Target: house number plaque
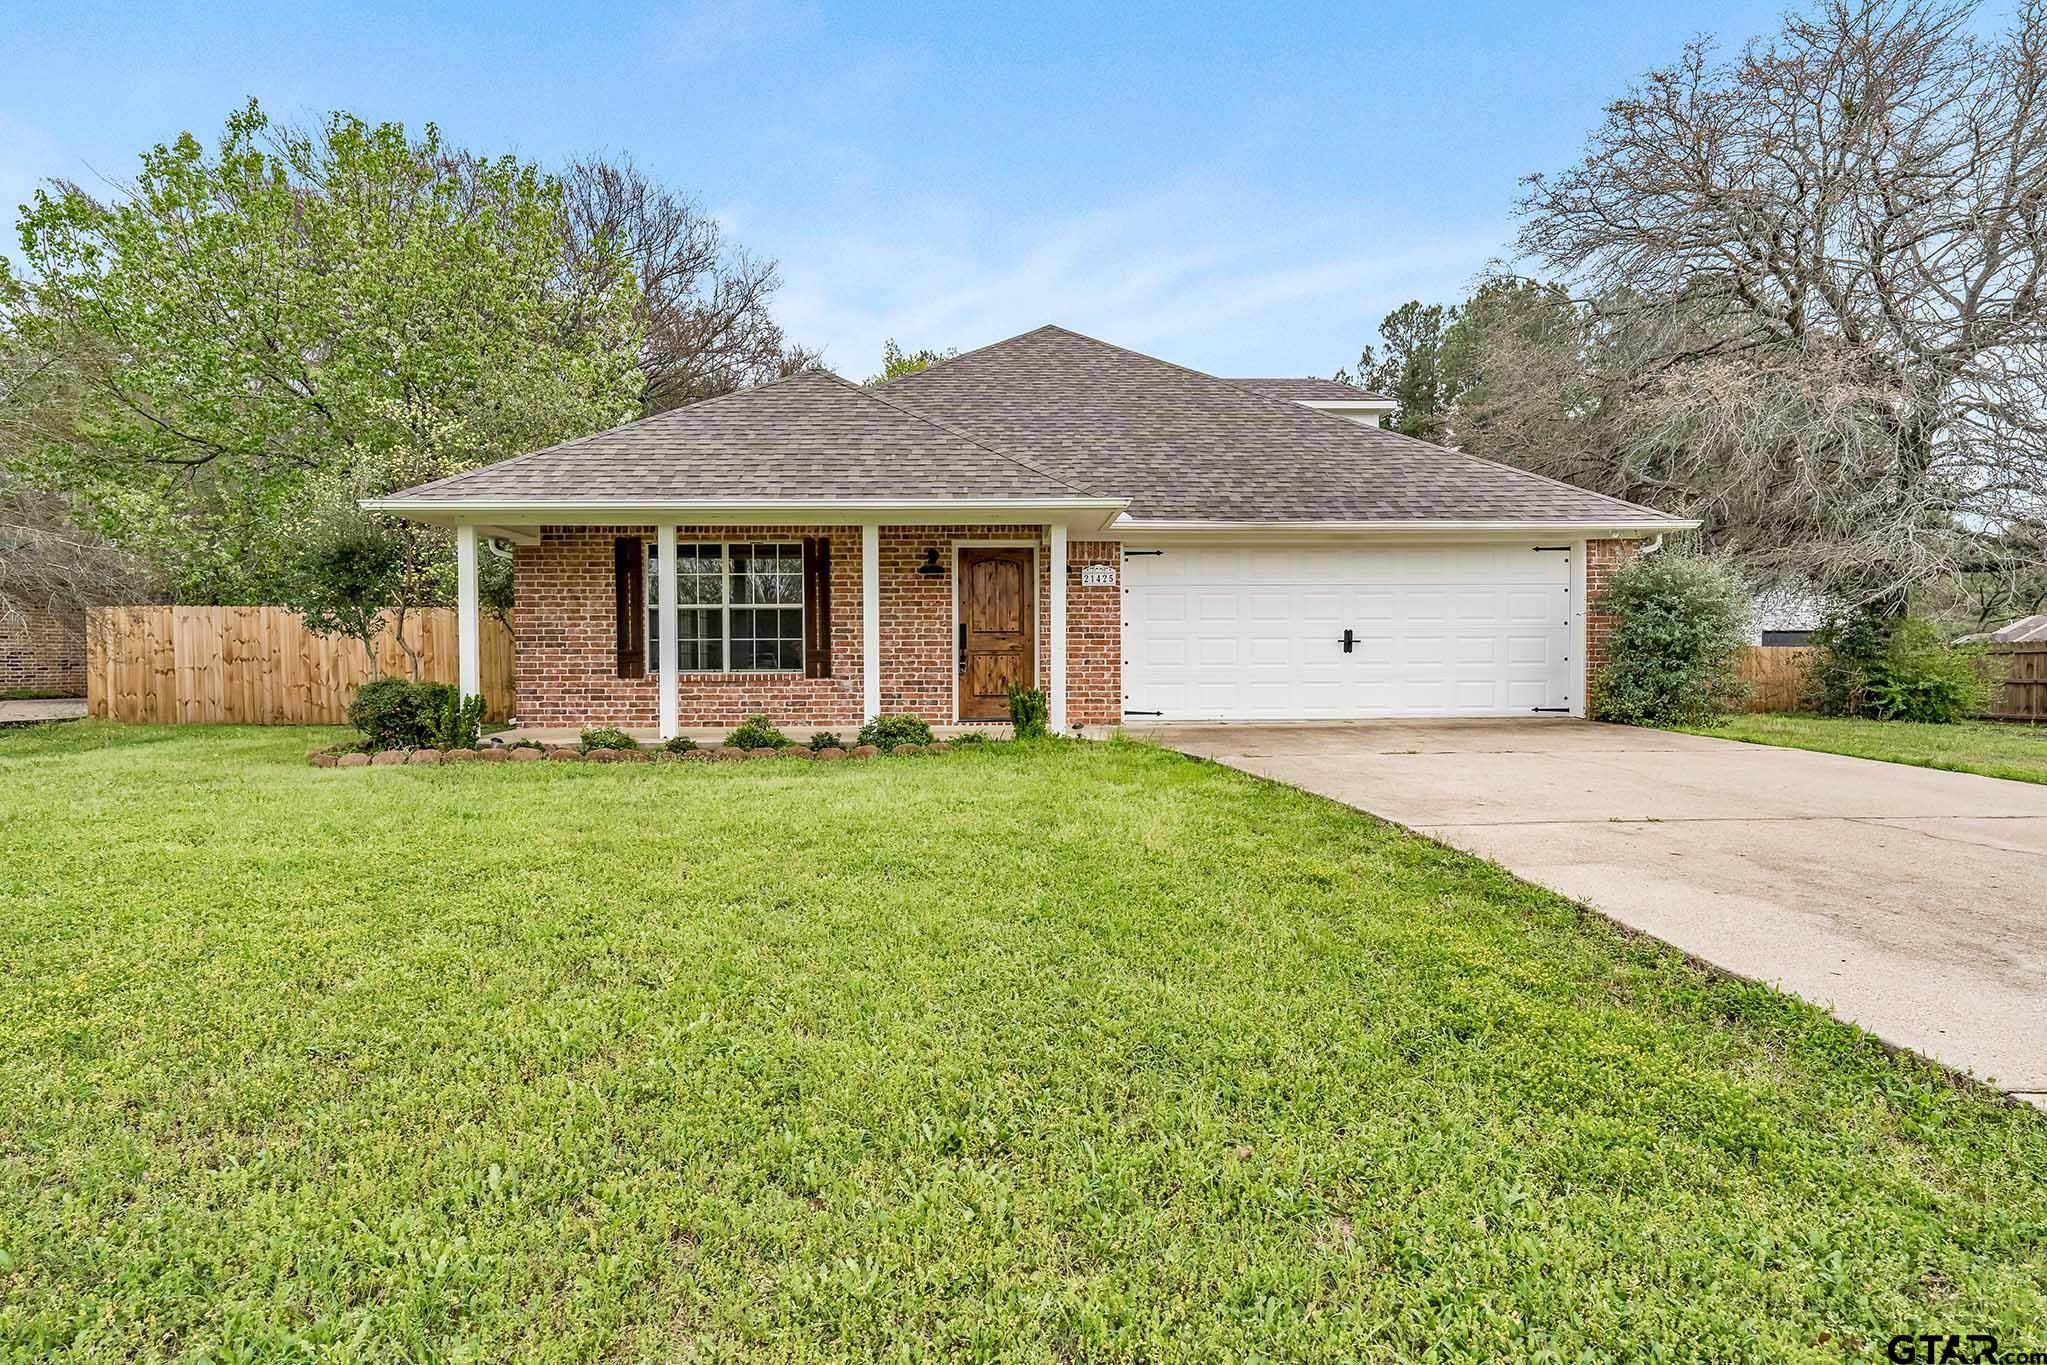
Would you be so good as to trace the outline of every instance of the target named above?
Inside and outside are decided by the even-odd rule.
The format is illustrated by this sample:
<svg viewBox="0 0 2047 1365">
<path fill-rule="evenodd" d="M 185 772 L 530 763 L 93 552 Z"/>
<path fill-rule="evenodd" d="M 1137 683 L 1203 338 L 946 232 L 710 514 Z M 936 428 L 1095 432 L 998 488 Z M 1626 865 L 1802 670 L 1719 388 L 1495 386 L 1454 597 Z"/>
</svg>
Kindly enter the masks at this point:
<svg viewBox="0 0 2047 1365">
<path fill-rule="evenodd" d="M 1115 585 L 1117 576 L 1115 567 L 1111 565 L 1099 564 L 1084 565 L 1081 571 L 1081 584 L 1085 587 L 1109 587 Z"/>
</svg>

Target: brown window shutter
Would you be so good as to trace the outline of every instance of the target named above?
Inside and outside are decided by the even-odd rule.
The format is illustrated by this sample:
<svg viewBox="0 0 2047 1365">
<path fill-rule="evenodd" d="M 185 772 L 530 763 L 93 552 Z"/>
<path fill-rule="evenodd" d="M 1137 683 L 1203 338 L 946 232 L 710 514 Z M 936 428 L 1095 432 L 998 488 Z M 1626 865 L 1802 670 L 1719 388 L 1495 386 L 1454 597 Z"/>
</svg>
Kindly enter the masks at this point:
<svg viewBox="0 0 2047 1365">
<path fill-rule="evenodd" d="M 804 671 L 807 678 L 830 678 L 832 674 L 831 643 L 830 539 L 826 537 L 806 537 L 803 543 L 804 602 L 805 608 Z"/>
<path fill-rule="evenodd" d="M 646 675 L 646 604 L 644 584 L 645 551 L 643 542 L 637 537 L 619 537 L 614 542 L 615 615 L 617 676 L 627 678 L 640 678 Z"/>
</svg>

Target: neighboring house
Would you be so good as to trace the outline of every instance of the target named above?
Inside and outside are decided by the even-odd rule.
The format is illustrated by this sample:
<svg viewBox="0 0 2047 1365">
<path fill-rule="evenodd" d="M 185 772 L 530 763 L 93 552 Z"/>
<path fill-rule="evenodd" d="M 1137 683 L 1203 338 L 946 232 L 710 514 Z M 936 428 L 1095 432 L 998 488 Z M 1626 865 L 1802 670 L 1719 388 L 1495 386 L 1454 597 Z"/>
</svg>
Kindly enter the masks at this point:
<svg viewBox="0 0 2047 1365">
<path fill-rule="evenodd" d="M 1007 719 L 1009 684 L 1043 685 L 1057 728 L 1145 719 L 1316 719 L 1385 716 L 1580 714 L 1606 629 L 1581 604 L 1638 540 L 1696 524 L 1379 429 L 1350 408 L 1384 401 L 1328 382 L 1219 379 L 1048 325 L 870 389 L 815 371 L 697 404 L 375 500 L 369 506 L 457 529 L 464 688 L 477 679 L 475 557 L 478 538 L 506 539 L 514 548 L 519 721 L 532 726 L 723 727 L 760 712 L 787 726 L 850 727 L 875 714 L 914 713 L 937 725 Z"/>
<path fill-rule="evenodd" d="M 1774 588 L 1756 593 L 1752 599 L 1750 644 L 1761 646 L 1808 646 L 1830 603 L 1830 598 L 1816 590 L 1792 588 Z"/>
<path fill-rule="evenodd" d="M 2017 619 L 1993 631 L 1968 634 L 1958 637 L 1956 643 L 2009 644 L 2047 644 L 2047 614 L 2036 614 Z"/>
<path fill-rule="evenodd" d="M 0 695 L 17 694 L 64 697 L 84 697 L 86 689 L 86 640 L 82 613 L 58 613 L 43 609 L 25 607 L 12 610 L 0 609 Z"/>
<path fill-rule="evenodd" d="M 1232 378 L 1229 382 L 1269 397 L 1285 399 L 1309 408 L 1334 414 L 1370 428 L 1380 428 L 1383 419 L 1390 419 L 1397 413 L 1398 403 L 1393 398 L 1369 391 L 1341 380 L 1309 377 L 1305 378 Z"/>
</svg>

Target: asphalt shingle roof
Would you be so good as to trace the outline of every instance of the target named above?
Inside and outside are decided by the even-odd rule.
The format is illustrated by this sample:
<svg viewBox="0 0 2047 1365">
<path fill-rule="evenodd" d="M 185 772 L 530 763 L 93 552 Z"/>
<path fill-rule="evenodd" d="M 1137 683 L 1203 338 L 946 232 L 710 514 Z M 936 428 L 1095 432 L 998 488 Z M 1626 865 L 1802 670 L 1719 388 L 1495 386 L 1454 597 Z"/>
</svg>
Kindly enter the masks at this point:
<svg viewBox="0 0 2047 1365">
<path fill-rule="evenodd" d="M 1091 496 L 1089 490 L 879 393 L 815 370 L 692 405 L 406 490 L 393 498 L 407 502 L 690 501 L 877 499 L 1068 499 Z"/>
<path fill-rule="evenodd" d="M 1481 521 L 1682 523 L 1649 509 L 1312 409 L 1060 328 L 1048 325 L 896 379 L 880 391 L 928 415 L 963 426 L 1059 475 L 1131 500 L 1130 518 L 1175 521 Z"/>
<path fill-rule="evenodd" d="M 1297 401 L 1376 400 L 1382 402 L 1391 401 L 1386 396 L 1343 381 L 1318 377 L 1266 377 L 1252 378 L 1230 377 L 1227 382 L 1263 395 Z"/>
<path fill-rule="evenodd" d="M 870 389 L 815 371 L 707 401 L 407 490 L 384 501 L 413 507 L 633 502 L 1017 500 L 1127 499 L 1132 519 L 1198 522 L 1497 521 L 1683 524 L 1658 512 L 1308 408 L 1259 386 L 1312 384 L 1360 394 L 1331 380 L 1227 381 L 1048 325 Z"/>
</svg>

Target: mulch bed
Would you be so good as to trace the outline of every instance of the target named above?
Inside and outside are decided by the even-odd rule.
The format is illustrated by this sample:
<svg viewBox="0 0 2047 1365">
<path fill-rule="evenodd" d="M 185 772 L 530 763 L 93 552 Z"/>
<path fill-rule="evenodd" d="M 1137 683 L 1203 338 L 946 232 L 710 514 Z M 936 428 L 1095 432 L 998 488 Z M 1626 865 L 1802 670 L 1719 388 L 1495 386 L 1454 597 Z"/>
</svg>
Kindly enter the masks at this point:
<svg viewBox="0 0 2047 1365">
<path fill-rule="evenodd" d="M 469 763 L 550 762 L 602 764 L 636 762 L 675 763 L 785 759 L 826 762 L 853 759 L 947 753 L 952 745 L 936 741 L 929 745 L 903 744 L 887 752 L 869 744 L 850 748 L 828 747 L 814 751 L 804 746 L 747 749 L 730 746 L 701 747 L 678 752 L 665 749 L 593 749 L 586 751 L 575 745 L 487 745 L 481 748 L 386 750 L 372 754 L 329 747 L 312 750 L 308 755 L 310 765 L 319 768 L 348 768 L 378 766 L 425 766 Z"/>
</svg>

